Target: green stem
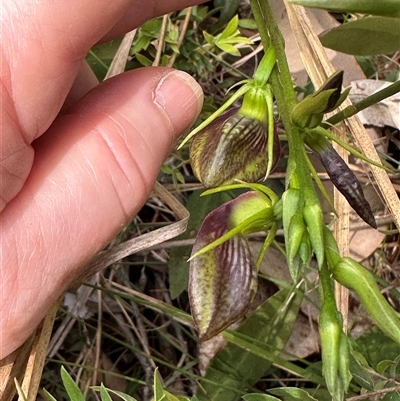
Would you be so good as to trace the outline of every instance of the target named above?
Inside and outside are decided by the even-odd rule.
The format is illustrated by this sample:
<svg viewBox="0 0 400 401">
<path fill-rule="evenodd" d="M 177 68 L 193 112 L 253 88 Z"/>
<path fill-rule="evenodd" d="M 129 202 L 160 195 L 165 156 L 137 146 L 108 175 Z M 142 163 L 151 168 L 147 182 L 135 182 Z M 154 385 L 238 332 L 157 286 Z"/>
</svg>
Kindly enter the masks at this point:
<svg viewBox="0 0 400 401">
<path fill-rule="evenodd" d="M 353 105 L 347 107 L 327 120 L 326 123 L 334 125 L 344 120 L 373 105 L 399 92 L 400 92 L 400 81 L 396 81 L 396 82 L 385 88 L 371 95 L 357 103 Z"/>
</svg>

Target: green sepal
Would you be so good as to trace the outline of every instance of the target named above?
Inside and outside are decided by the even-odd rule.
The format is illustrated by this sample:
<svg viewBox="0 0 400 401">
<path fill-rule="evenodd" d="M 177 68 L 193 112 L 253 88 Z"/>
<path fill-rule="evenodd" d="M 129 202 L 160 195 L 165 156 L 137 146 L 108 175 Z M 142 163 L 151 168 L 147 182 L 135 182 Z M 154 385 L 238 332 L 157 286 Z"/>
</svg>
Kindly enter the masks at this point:
<svg viewBox="0 0 400 401">
<path fill-rule="evenodd" d="M 304 202 L 302 192 L 297 188 L 289 188 L 282 194 L 282 218 L 285 235 L 285 240 L 288 264 L 290 274 L 294 282 L 297 282 L 299 277 L 300 269 L 302 265 L 300 256 L 298 252 L 299 250 L 305 227 L 304 221 L 302 213 Z"/>
<path fill-rule="evenodd" d="M 274 67 L 276 62 L 276 55 L 274 47 L 269 47 L 266 51 L 258 66 L 253 78 L 256 84 L 261 87 L 265 86 Z"/>
<path fill-rule="evenodd" d="M 302 195 L 300 190 L 296 188 L 289 188 L 283 193 L 282 198 L 282 214 L 283 226 L 285 233 L 285 238 L 288 236 L 289 228 L 292 217 L 294 216 L 298 209 L 302 209 L 304 202 L 302 198 Z"/>
<path fill-rule="evenodd" d="M 352 375 L 350 371 L 350 353 L 349 340 L 347 335 L 341 330 L 340 344 L 340 348 L 339 355 L 340 353 L 339 366 L 339 371 L 342 383 L 343 383 L 344 391 L 347 393 L 350 383 L 352 379 Z"/>
<path fill-rule="evenodd" d="M 313 254 L 312 250 L 312 246 L 308 230 L 305 230 L 303 234 L 303 235 L 299 250 L 299 255 L 301 260 L 304 265 L 309 265 L 310 262 Z"/>
<path fill-rule="evenodd" d="M 290 221 L 289 228 L 287 234 L 288 238 L 287 245 L 287 258 L 289 266 L 289 270 L 290 270 L 293 278 L 298 278 L 298 272 L 293 276 L 291 266 L 295 257 L 299 252 L 301 244 L 304 234 L 306 227 L 303 217 L 303 211 L 299 208 L 293 216 Z"/>
<path fill-rule="evenodd" d="M 235 84 L 243 84 L 220 108 L 213 113 L 205 120 L 198 126 L 189 133 L 183 140 L 180 144 L 177 149 L 181 149 L 187 142 L 204 129 L 216 119 L 219 117 L 232 106 L 235 101 L 236 101 L 248 91 L 252 86 L 251 84 L 252 80 L 247 79 Z"/>
<path fill-rule="evenodd" d="M 319 202 L 310 204 L 306 204 L 303 209 L 304 219 L 306 223 L 310 238 L 311 243 L 319 265 L 321 267 L 324 262 L 325 257 L 324 232 L 323 212 Z"/>
<path fill-rule="evenodd" d="M 205 190 L 201 195 L 202 196 L 213 194 L 224 191 L 238 189 L 245 189 L 249 188 L 258 193 L 265 198 L 265 201 L 269 203 L 273 206 L 280 201 L 277 195 L 268 187 L 263 184 L 257 183 L 248 183 L 237 179 L 237 184 L 231 184 L 222 186 L 215 188 Z"/>
<path fill-rule="evenodd" d="M 342 259 L 339 249 L 337 245 L 337 243 L 332 233 L 328 227 L 324 226 L 324 236 L 325 248 L 326 252 L 325 252 L 328 265 L 331 271 Z"/>
<path fill-rule="evenodd" d="M 260 270 L 262 261 L 267 251 L 274 240 L 278 229 L 278 225 L 275 223 L 273 223 L 269 231 L 261 249 L 257 259 L 256 264 L 257 271 L 259 271 Z"/>
<path fill-rule="evenodd" d="M 307 135 L 317 135 L 326 136 L 330 140 L 335 142 L 350 153 L 356 157 L 370 164 L 383 169 L 389 173 L 394 171 L 388 168 L 381 164 L 367 157 L 356 149 L 350 145 L 346 142 L 341 140 L 335 135 L 328 130 L 322 127 L 317 127 L 311 130 L 307 130 Z"/>
</svg>

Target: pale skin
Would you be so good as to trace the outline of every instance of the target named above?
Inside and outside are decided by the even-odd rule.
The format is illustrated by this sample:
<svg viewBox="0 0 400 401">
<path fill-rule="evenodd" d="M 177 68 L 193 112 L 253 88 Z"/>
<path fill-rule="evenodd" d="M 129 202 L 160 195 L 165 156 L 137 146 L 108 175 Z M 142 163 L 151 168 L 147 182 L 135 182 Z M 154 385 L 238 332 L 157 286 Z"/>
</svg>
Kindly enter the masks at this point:
<svg viewBox="0 0 400 401">
<path fill-rule="evenodd" d="M 1 241 L 0 298 L 0 359 L 6 357 L 23 343 L 39 323 L 49 308 L 65 291 L 82 269 L 118 232 L 138 211 L 147 199 L 162 163 L 179 136 L 193 123 L 201 109 L 203 97 L 199 85 L 187 74 L 164 68 L 145 68 L 122 74 L 99 85 L 84 61 L 85 54 L 95 43 L 117 37 L 155 16 L 201 3 L 201 0 L 41 0 L 2 0 L 1 61 L 1 110 L 0 219 Z"/>
</svg>

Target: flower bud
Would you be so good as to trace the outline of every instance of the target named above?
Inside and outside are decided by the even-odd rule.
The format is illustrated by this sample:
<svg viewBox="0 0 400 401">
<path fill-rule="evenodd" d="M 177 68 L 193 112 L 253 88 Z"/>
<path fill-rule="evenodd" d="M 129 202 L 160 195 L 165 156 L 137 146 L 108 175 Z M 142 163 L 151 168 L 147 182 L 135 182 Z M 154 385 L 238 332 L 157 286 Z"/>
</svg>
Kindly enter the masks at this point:
<svg viewBox="0 0 400 401">
<path fill-rule="evenodd" d="M 341 284 L 347 288 L 355 291 L 360 299 L 362 304 L 375 324 L 389 337 L 400 344 L 400 320 L 395 311 L 386 300 L 381 293 L 372 273 L 351 258 L 345 257 L 333 268 L 333 277 Z"/>
<path fill-rule="evenodd" d="M 245 115 L 237 108 L 232 108 L 218 117 L 206 127 L 194 136 L 190 150 L 190 158 L 193 172 L 206 188 L 212 188 L 223 185 L 234 183 L 236 179 L 248 182 L 256 182 L 265 176 L 268 166 L 268 123 Z M 274 167 L 278 160 L 280 152 L 280 145 L 277 133 L 273 132 L 274 137 L 273 162 Z"/>
<path fill-rule="evenodd" d="M 333 303 L 329 301 L 323 300 L 318 320 L 319 324 L 319 330 L 322 354 L 323 370 L 323 375 L 325 379 L 328 390 L 333 397 L 333 399 L 341 399 L 340 396 L 344 390 L 339 371 L 340 361 L 341 356 L 340 351 L 342 328 L 337 309 Z"/>
<path fill-rule="evenodd" d="M 301 128 L 316 128 L 322 121 L 323 115 L 335 109 L 344 101 L 348 94 L 349 90 L 344 91 L 342 95 L 341 91 L 343 78 L 343 71 L 338 71 L 329 78 L 318 91 L 306 97 L 295 106 L 292 112 L 292 122 L 297 126 Z"/>
</svg>

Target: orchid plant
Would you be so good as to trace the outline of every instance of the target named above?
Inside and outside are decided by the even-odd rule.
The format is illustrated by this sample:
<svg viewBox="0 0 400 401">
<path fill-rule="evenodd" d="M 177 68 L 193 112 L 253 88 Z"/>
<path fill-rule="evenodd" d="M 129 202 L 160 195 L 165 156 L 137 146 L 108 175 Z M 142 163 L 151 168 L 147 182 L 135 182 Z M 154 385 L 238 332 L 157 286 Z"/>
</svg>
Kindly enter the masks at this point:
<svg viewBox="0 0 400 401">
<path fill-rule="evenodd" d="M 342 317 L 336 306 L 333 290 L 334 280 L 355 291 L 378 327 L 395 341 L 400 342 L 400 319 L 380 293 L 371 273 L 352 259 L 341 257 L 334 238 L 324 223 L 320 201 L 315 191 L 313 179 L 322 187 L 309 162 L 306 147 L 312 149 L 320 158 L 333 183 L 342 193 L 359 216 L 373 228 L 378 228 L 371 208 L 364 196 L 361 185 L 354 174 L 332 146 L 331 141 L 336 141 L 357 156 L 374 164 L 350 146 L 339 141 L 329 129 L 324 120 L 325 113 L 335 110 L 345 99 L 349 91 L 342 91 L 343 71 L 337 72 L 316 92 L 297 103 L 291 82 L 280 34 L 272 18 L 265 24 L 265 16 L 271 15 L 268 2 L 251 1 L 254 14 L 266 50 L 253 78 L 242 81 L 234 95 L 219 109 L 188 135 L 181 146 L 191 139 L 190 158 L 194 173 L 208 190 L 205 194 L 231 189 L 248 188 L 250 190 L 211 212 L 205 219 L 197 235 L 190 260 L 189 296 L 192 314 L 202 340 L 208 340 L 245 315 L 256 291 L 258 270 L 265 253 L 274 240 L 278 228 L 283 226 L 288 266 L 293 281 L 297 283 L 314 255 L 319 265 L 321 302 L 319 324 L 323 361 L 323 371 L 328 389 L 335 400 L 341 400 L 348 388 L 351 378 L 349 367 L 350 352 L 347 334 L 343 330 Z M 287 134 L 289 152 L 285 191 L 280 199 L 267 185 L 257 182 L 267 178 L 280 158 L 280 142 L 276 132 L 273 110 L 274 96 Z M 250 234 L 259 231 L 266 232 L 266 239 L 257 261 L 253 263 L 246 237 Z M 241 107 L 233 107 L 234 102 L 242 98 Z"/>
</svg>

